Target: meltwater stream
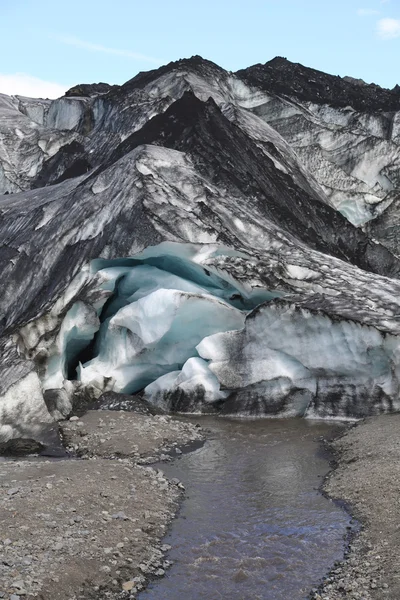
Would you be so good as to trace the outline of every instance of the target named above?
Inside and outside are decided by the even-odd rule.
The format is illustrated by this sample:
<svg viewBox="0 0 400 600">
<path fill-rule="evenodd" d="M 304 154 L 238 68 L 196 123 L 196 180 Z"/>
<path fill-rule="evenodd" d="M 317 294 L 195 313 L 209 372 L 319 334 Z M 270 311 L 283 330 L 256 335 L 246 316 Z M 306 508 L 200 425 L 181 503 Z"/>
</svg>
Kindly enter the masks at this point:
<svg viewBox="0 0 400 600">
<path fill-rule="evenodd" d="M 139 596 L 141 600 L 303 600 L 336 560 L 343 558 L 344 536 L 350 519 L 345 512 L 318 492 L 322 477 L 329 469 L 328 457 L 318 442 L 320 436 L 329 437 L 337 431 L 338 425 L 301 419 L 247 421 L 203 418 L 200 423 L 212 431 L 203 448 L 184 455 L 173 463 L 159 466 L 169 478 L 177 477 L 185 484 L 187 496 L 165 542 L 173 546 L 167 558 L 175 562 L 165 577 L 153 583 Z"/>
</svg>

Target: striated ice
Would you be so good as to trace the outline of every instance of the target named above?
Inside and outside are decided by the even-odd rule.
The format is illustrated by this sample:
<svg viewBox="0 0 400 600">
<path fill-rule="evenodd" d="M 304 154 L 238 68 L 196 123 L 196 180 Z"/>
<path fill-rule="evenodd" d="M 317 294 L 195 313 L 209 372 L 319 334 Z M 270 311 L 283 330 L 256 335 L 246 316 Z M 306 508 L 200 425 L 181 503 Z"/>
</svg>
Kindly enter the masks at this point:
<svg viewBox="0 0 400 600">
<path fill-rule="evenodd" d="M 53 101 L 51 104 L 46 117 L 46 123 L 47 127 L 63 130 L 75 130 L 79 125 L 84 116 L 86 99 L 80 98 L 61 98 Z"/>
<path fill-rule="evenodd" d="M 171 410 L 189 412 L 198 411 L 202 409 L 207 411 L 207 405 L 227 398 L 229 392 L 220 390 L 220 384 L 217 377 L 210 370 L 206 361 L 200 358 L 195 357 L 189 359 L 184 365 L 181 371 L 174 371 L 159 378 L 145 388 L 144 392 L 146 399 L 154 405 L 165 410 Z"/>
<path fill-rule="evenodd" d="M 253 402 L 260 402 L 261 383 L 267 391 L 266 382 L 285 381 L 287 389 L 284 401 L 286 411 L 294 399 L 298 400 L 298 390 L 307 391 L 308 405 L 301 405 L 302 414 L 308 410 L 314 416 L 330 416 L 339 414 L 361 416 L 375 401 L 377 405 L 391 401 L 399 392 L 399 341 L 395 336 L 383 335 L 378 329 L 347 321 L 335 321 L 325 315 L 280 302 L 262 306 L 248 316 L 244 330 L 217 334 L 206 338 L 196 347 L 200 356 L 209 361 L 209 366 L 224 388 L 235 390 L 238 397 L 248 397 L 252 387 L 257 390 Z M 263 402 L 263 410 L 268 411 L 268 402 Z M 270 409 L 274 413 L 275 407 L 272 402 Z"/>
<path fill-rule="evenodd" d="M 79 379 L 84 383 L 92 382 L 100 387 L 104 386 L 104 378 L 112 382 L 112 390 L 126 392 L 134 392 L 140 389 L 161 375 L 181 368 L 188 358 L 197 355 L 195 347 L 204 337 L 218 331 L 227 331 L 243 327 L 245 315 L 225 302 L 208 294 L 191 293 L 172 289 L 159 289 L 123 307 L 103 325 L 98 356 L 79 368 Z"/>
</svg>

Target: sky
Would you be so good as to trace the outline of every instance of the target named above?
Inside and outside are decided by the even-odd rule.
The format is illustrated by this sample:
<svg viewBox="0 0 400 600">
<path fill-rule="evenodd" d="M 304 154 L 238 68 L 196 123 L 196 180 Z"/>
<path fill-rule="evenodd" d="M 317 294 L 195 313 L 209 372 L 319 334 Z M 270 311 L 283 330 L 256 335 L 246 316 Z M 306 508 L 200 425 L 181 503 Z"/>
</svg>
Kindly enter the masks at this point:
<svg viewBox="0 0 400 600">
<path fill-rule="evenodd" d="M 400 0 L 128 0 L 0 0 L 0 93 L 47 97 L 52 98 L 60 96 L 70 87 L 79 83 L 103 82 L 121 84 L 142 71 L 153 69 L 174 60 L 198 54 L 231 71 L 266 62 L 277 56 L 283 56 L 292 61 L 336 75 L 348 75 L 391 88 L 400 81 Z"/>
</svg>

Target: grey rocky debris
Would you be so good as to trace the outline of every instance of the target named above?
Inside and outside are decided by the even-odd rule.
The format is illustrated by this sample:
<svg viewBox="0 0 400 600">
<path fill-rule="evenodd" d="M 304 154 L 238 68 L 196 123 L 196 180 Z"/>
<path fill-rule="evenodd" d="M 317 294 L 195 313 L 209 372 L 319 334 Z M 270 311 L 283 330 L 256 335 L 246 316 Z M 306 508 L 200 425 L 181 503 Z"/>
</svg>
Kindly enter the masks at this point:
<svg viewBox="0 0 400 600">
<path fill-rule="evenodd" d="M 7 456 L 15 456 L 22 455 L 37 454 L 44 450 L 45 446 L 41 443 L 33 439 L 19 438 L 15 438 L 0 444 L 0 455 Z"/>
<path fill-rule="evenodd" d="M 346 560 L 335 565 L 320 587 L 309 596 L 314 600 L 351 598 L 366 600 L 380 600 L 399 597 L 400 589 L 398 577 L 398 528 L 399 506 L 398 497 L 399 459 L 398 429 L 400 421 L 399 415 L 383 415 L 372 419 L 368 419 L 347 431 L 344 436 L 333 442 L 331 446 L 338 464 L 324 483 L 324 490 L 332 498 L 337 498 L 345 501 L 361 524 L 361 529 L 351 541 L 346 554 Z"/>
<path fill-rule="evenodd" d="M 129 457 L 143 461 L 149 457 L 153 463 L 157 460 L 157 456 L 179 446 L 189 445 L 193 442 L 200 442 L 205 438 L 202 429 L 194 426 L 190 423 L 176 421 L 169 416 L 152 416 L 122 411 L 100 411 L 92 410 L 82 417 L 82 427 L 79 426 L 79 421 L 67 421 L 60 424 L 64 442 L 70 451 L 85 457 L 100 456 L 104 458 L 123 457 Z M 86 436 L 81 436 L 83 428 Z"/>
<path fill-rule="evenodd" d="M 90 600 L 104 593 L 106 597 L 117 600 L 126 589 L 140 591 L 145 585 L 147 580 L 154 576 L 160 577 L 170 564 L 164 556 L 169 547 L 160 543 L 169 523 L 177 510 L 182 491 L 167 480 L 161 471 L 138 465 L 139 458 L 146 456 L 150 444 L 155 455 L 161 451 L 164 438 L 175 444 L 202 438 L 197 427 L 166 418 L 103 411 L 96 414 L 93 426 L 98 424 L 101 414 L 108 426 L 116 416 L 128 419 L 124 433 L 126 444 L 125 450 L 120 446 L 118 458 L 92 453 L 91 460 L 78 460 L 7 461 L 0 464 L 0 589 L 7 590 L 7 600 L 11 597 L 39 597 L 45 600 L 60 600 L 80 596 Z M 129 448 L 135 442 L 138 451 L 135 457 L 131 455 Z M 142 421 L 133 428 L 129 425 L 136 417 Z M 68 421 L 71 427 L 78 427 L 79 421 Z M 90 422 L 84 424 L 91 435 Z M 120 431 L 116 429 L 114 440 Z"/>
<path fill-rule="evenodd" d="M 122 410 L 145 415 L 155 415 L 159 411 L 143 398 L 136 395 L 131 395 L 112 392 L 104 392 L 90 407 L 92 410 L 111 410 L 120 411 Z"/>
</svg>

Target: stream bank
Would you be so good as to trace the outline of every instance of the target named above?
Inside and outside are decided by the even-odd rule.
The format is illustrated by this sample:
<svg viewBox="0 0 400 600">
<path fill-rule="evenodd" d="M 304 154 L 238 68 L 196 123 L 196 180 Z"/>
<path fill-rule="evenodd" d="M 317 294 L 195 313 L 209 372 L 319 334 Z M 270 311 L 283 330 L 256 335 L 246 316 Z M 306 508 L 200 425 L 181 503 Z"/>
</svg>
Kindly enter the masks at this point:
<svg viewBox="0 0 400 600">
<path fill-rule="evenodd" d="M 162 473 L 145 465 L 161 457 L 167 460 L 186 444 L 201 443 L 204 434 L 194 425 L 164 416 L 147 416 L 124 412 L 89 411 L 86 415 L 60 424 L 66 446 L 81 458 L 50 460 L 41 457 L 0 462 L 0 598 L 15 600 L 21 599 L 58 600 L 134 598 L 150 577 L 162 576 L 169 565 L 164 556 L 166 550 L 161 541 L 178 508 L 184 488 L 180 482 L 167 480 Z"/>
<path fill-rule="evenodd" d="M 164 556 L 169 548 L 165 536 L 183 498 L 184 485 L 171 474 L 180 461 L 169 462 L 173 456 L 182 456 L 180 447 L 197 447 L 205 438 L 202 427 L 166 416 L 147 416 L 115 411 L 89 411 L 84 417 L 61 423 L 65 445 L 80 458 L 49 460 L 41 458 L 0 461 L 0 599 L 87 600 L 135 598 L 148 581 L 169 573 L 170 555 Z M 316 600 L 376 600 L 400 598 L 398 549 L 400 545 L 400 444 L 398 436 L 400 415 L 388 415 L 366 420 L 334 440 L 330 446 L 337 462 L 336 467 L 325 480 L 323 489 L 332 498 L 343 500 L 351 507 L 351 512 L 363 525 L 362 531 L 350 542 L 347 560 L 336 563 L 322 585 L 309 596 Z M 158 460 L 165 460 L 165 472 L 146 466 Z M 238 568 L 238 581 L 246 579 L 246 569 Z M 196 462 L 199 450 L 186 455 Z M 279 444 L 272 444 L 269 453 L 279 450 Z M 201 425 L 208 427 L 207 420 L 199 418 Z M 282 472 L 274 480 L 281 481 Z"/>
<path fill-rule="evenodd" d="M 347 431 L 343 436 L 332 442 L 331 447 L 336 459 L 336 466 L 326 479 L 323 490 L 332 498 L 344 500 L 351 508 L 352 513 L 362 525 L 360 533 L 351 541 L 346 560 L 336 565 L 326 578 L 322 586 L 310 596 L 314 600 L 397 600 L 400 595 L 400 414 L 391 414 L 366 419 Z"/>
</svg>

